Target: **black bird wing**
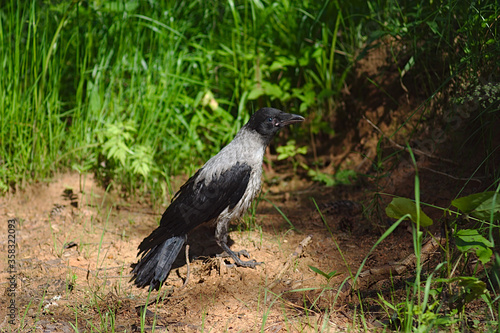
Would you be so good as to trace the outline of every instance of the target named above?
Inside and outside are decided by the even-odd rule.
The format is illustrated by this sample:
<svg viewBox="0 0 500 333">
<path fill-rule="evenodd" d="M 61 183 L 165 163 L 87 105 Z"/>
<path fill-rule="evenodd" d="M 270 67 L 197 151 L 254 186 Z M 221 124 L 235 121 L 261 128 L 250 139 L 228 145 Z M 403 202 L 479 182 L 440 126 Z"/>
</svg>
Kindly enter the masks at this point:
<svg viewBox="0 0 500 333">
<path fill-rule="evenodd" d="M 252 169 L 248 164 L 239 162 L 230 168 L 224 171 L 218 176 L 212 178 L 209 183 L 199 179 L 202 169 L 198 170 L 180 189 L 176 194 L 171 204 L 164 213 L 160 222 L 160 226 L 147 237 L 143 241 L 139 246 L 139 254 L 145 252 L 162 243 L 171 237 L 187 234 L 190 231 L 199 225 L 209 221 L 217 217 L 227 208 L 234 208 L 238 203 L 247 189 Z"/>
</svg>

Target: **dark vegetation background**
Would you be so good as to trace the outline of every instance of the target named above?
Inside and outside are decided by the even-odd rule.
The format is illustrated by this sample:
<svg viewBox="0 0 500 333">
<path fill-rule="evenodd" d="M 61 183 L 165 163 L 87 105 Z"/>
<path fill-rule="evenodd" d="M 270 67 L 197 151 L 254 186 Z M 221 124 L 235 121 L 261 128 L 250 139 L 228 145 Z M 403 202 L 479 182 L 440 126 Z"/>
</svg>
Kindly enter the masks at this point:
<svg viewBox="0 0 500 333">
<path fill-rule="evenodd" d="M 415 170 L 415 164 L 459 181 L 480 181 L 477 193 L 487 193 L 472 206 L 454 205 L 466 215 L 453 215 L 455 232 L 461 220 L 483 203 L 492 208 L 485 214 L 472 216 L 472 224 L 468 225 L 480 248 L 490 249 L 491 267 L 497 265 L 498 226 L 500 165 L 499 142 L 500 73 L 499 8 L 498 1 L 356 1 L 268 1 L 264 0 L 120 1 L 9 1 L 0 4 L 0 192 L 16 192 L 30 183 L 48 181 L 58 172 L 72 169 L 82 174 L 93 173 L 105 188 L 118 191 L 124 196 L 146 196 L 155 204 L 166 202 L 172 176 L 191 173 L 225 145 L 258 107 L 272 106 L 307 117 L 306 123 L 277 138 L 270 149 L 279 158 L 266 161 L 270 165 L 292 169 L 297 176 L 325 186 L 360 185 L 374 190 L 371 200 L 365 207 L 377 232 L 384 234 L 387 218 L 381 192 L 391 192 L 383 180 L 395 170 Z M 496 315 L 500 307 L 491 278 L 488 305 Z M 466 285 L 472 298 L 485 297 L 484 288 Z M 419 202 L 419 187 L 407 191 L 406 196 Z M 441 201 L 449 203 L 463 194 L 458 190 Z"/>
<path fill-rule="evenodd" d="M 309 122 L 290 133 L 301 145 L 318 147 L 319 151 L 307 150 L 308 166 L 323 167 L 325 162 L 318 158 L 363 117 L 364 105 L 384 105 L 383 122 L 391 123 L 390 113 L 404 105 L 406 109 L 388 136 L 402 135 L 402 144 L 427 131 L 439 130 L 437 141 L 458 139 L 453 135 L 466 124 L 453 127 L 450 122 L 461 108 L 474 109 L 467 116 L 468 130 L 464 142 L 475 143 L 474 138 L 483 136 L 488 154 L 494 147 L 493 134 L 498 106 L 498 4 L 493 1 L 462 2 L 456 1 L 354 1 L 343 3 L 336 1 L 190 1 L 31 1 L 27 2 L 5 1 L 0 10 L 1 75 L 0 79 L 1 147 L 0 187 L 4 193 L 29 182 L 47 179 L 57 170 L 72 168 L 81 172 L 94 172 L 106 185 L 113 184 L 128 194 L 136 190 L 161 192 L 161 184 L 171 175 L 191 172 L 228 142 L 253 111 L 269 105 L 306 116 Z M 385 60 L 371 72 L 355 71 L 372 50 L 384 48 Z M 412 123 L 411 129 L 400 130 L 407 123 Z"/>
</svg>

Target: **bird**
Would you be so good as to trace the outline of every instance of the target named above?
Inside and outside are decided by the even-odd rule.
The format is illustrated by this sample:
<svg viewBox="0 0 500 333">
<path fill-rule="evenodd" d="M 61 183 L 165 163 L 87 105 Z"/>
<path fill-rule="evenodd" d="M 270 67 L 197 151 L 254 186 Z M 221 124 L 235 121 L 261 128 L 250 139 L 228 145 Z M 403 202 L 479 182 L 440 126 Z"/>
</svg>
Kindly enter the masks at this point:
<svg viewBox="0 0 500 333">
<path fill-rule="evenodd" d="M 158 227 L 138 245 L 138 262 L 132 265 L 132 281 L 140 288 L 149 286 L 150 290 L 159 289 L 168 276 L 172 266 L 186 241 L 188 233 L 203 223 L 215 223 L 215 241 L 225 253 L 234 260 L 236 266 L 253 268 L 260 263 L 255 260 L 244 261 L 227 246 L 228 236 L 228 228 L 230 221 L 239 218 L 249 207 L 260 191 L 263 159 L 266 149 L 277 132 L 285 126 L 306 120 L 302 116 L 284 112 L 276 108 L 264 107 L 255 112 L 248 121 L 237 133 L 232 141 L 211 158 L 180 188 L 163 214 Z"/>
</svg>

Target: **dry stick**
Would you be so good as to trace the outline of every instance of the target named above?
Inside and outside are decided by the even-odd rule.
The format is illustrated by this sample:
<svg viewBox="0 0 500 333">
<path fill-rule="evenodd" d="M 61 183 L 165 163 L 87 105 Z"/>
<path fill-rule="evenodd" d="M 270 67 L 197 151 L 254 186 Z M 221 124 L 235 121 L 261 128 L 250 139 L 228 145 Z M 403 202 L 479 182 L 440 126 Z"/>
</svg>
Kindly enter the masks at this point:
<svg viewBox="0 0 500 333">
<path fill-rule="evenodd" d="M 450 178 L 455 180 L 464 181 L 475 181 L 480 183 L 481 185 L 482 183 L 482 181 L 476 178 L 462 178 L 453 176 L 440 171 L 435 170 L 425 167 L 420 167 L 420 169 L 422 169 L 430 171 Z"/>
<path fill-rule="evenodd" d="M 412 253 L 402 260 L 398 262 L 381 266 L 375 267 L 364 271 L 360 273 L 358 280 L 356 283 L 355 289 L 358 289 L 361 284 L 367 277 L 372 276 L 381 276 L 400 275 L 407 270 L 411 269 L 416 263 L 416 257 L 414 253 Z M 432 238 L 425 244 L 423 246 L 421 250 L 421 262 L 425 262 L 434 254 L 437 249 L 446 239 L 438 236 Z"/>
<path fill-rule="evenodd" d="M 275 280 L 268 285 L 267 288 L 270 289 L 274 288 L 280 281 L 285 272 L 288 270 L 292 263 L 294 259 L 298 257 L 302 252 L 304 247 L 308 245 L 312 238 L 312 235 L 308 235 L 307 237 L 302 240 L 295 250 L 288 258 L 282 269 L 280 271 L 276 276 Z"/>
</svg>

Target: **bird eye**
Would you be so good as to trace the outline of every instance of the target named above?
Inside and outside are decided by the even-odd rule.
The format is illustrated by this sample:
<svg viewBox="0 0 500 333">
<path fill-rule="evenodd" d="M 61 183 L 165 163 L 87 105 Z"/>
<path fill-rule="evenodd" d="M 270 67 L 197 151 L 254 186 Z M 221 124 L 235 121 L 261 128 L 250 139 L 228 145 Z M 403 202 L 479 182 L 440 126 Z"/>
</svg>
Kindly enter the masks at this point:
<svg viewBox="0 0 500 333">
<path fill-rule="evenodd" d="M 270 122 L 272 122 L 273 118 L 271 117 L 269 117 L 268 120 Z"/>
</svg>

